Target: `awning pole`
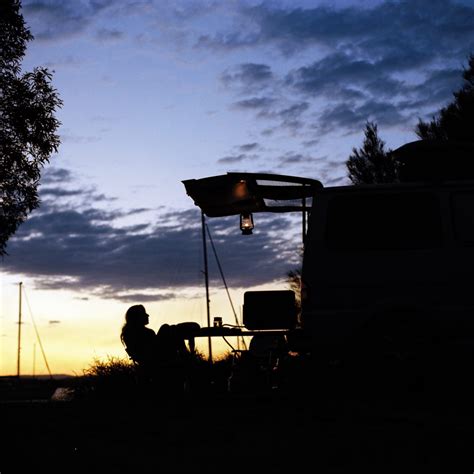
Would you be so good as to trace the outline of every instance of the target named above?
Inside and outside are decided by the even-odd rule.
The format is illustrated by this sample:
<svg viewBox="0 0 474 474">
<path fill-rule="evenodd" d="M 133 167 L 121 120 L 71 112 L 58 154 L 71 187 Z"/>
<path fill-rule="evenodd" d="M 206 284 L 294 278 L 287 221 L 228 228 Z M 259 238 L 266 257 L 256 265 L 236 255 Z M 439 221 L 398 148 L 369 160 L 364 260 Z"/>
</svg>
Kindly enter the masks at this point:
<svg viewBox="0 0 474 474">
<path fill-rule="evenodd" d="M 207 246 L 206 242 L 205 221 L 205 216 L 204 212 L 201 212 L 202 234 L 203 249 L 204 263 L 204 274 L 205 278 L 206 298 L 207 322 L 207 326 L 211 328 L 210 311 L 209 285 L 208 267 Z M 213 361 L 212 354 L 212 349 L 211 338 L 209 335 L 208 340 L 209 363 L 212 365 Z"/>
<path fill-rule="evenodd" d="M 306 221 L 306 198 L 303 192 L 302 205 L 302 242 L 304 247 L 306 232 L 306 226 L 307 228 Z M 305 184 L 303 184 L 303 189 L 305 186 Z"/>
</svg>

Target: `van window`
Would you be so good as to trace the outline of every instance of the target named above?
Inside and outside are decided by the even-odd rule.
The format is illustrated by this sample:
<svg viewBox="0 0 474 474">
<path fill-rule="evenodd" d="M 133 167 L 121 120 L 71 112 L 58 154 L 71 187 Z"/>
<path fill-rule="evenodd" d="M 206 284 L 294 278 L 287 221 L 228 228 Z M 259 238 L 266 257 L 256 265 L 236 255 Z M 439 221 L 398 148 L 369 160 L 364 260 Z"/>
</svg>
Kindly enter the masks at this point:
<svg viewBox="0 0 474 474">
<path fill-rule="evenodd" d="M 442 241 L 441 222 L 439 200 L 434 194 L 428 193 L 407 192 L 401 193 L 362 195 L 349 194 L 333 198 L 329 203 L 328 210 L 326 239 L 328 248 L 344 250 L 397 250 L 427 248 L 433 248 L 441 246 Z"/>
<path fill-rule="evenodd" d="M 456 239 L 467 244 L 474 244 L 474 193 L 470 192 L 460 192 L 452 194 L 451 202 L 453 221 Z"/>
</svg>

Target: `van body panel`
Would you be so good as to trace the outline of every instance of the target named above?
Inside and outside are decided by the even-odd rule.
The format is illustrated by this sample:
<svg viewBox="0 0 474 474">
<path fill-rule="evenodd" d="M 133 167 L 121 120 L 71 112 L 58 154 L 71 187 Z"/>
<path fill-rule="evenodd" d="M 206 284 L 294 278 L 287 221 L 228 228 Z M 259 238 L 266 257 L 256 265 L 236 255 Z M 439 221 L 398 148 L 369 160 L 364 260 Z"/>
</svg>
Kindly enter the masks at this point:
<svg viewBox="0 0 474 474">
<path fill-rule="evenodd" d="M 315 345 L 332 345 L 343 344 L 347 337 L 377 314 L 394 311 L 433 315 L 433 320 L 452 339 L 474 342 L 474 182 L 455 182 L 439 184 L 404 184 L 361 186 L 326 187 L 315 195 L 305 242 L 302 277 L 307 295 L 302 304 L 302 325 L 311 331 Z"/>
</svg>

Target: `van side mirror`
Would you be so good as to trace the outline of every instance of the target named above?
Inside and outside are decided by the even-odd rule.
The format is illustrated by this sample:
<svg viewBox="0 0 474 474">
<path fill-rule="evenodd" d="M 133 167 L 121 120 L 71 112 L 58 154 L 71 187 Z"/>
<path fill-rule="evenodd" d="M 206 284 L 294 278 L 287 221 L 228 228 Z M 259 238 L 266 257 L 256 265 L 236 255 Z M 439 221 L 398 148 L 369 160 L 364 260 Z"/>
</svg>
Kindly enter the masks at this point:
<svg viewBox="0 0 474 474">
<path fill-rule="evenodd" d="M 281 329 L 294 329 L 297 321 L 297 311 L 294 291 L 288 290 L 278 290 L 276 291 L 248 291 L 244 293 L 243 318 L 243 322 L 245 327 L 250 330 Z"/>
</svg>

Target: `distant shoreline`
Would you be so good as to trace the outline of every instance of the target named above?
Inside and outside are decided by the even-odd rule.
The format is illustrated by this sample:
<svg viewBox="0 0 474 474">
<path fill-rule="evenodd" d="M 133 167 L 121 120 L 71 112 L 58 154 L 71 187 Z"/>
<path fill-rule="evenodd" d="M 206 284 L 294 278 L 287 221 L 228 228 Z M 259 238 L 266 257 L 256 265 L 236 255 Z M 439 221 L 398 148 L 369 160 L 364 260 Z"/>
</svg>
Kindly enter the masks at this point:
<svg viewBox="0 0 474 474">
<path fill-rule="evenodd" d="M 52 374 L 52 376 L 41 374 L 43 375 L 21 375 L 19 380 L 26 381 L 35 381 L 51 380 L 51 379 L 55 380 L 59 380 L 73 378 L 78 377 L 73 374 Z M 0 375 L 0 382 L 3 381 L 14 380 L 18 380 L 18 377 L 15 375 Z"/>
</svg>

